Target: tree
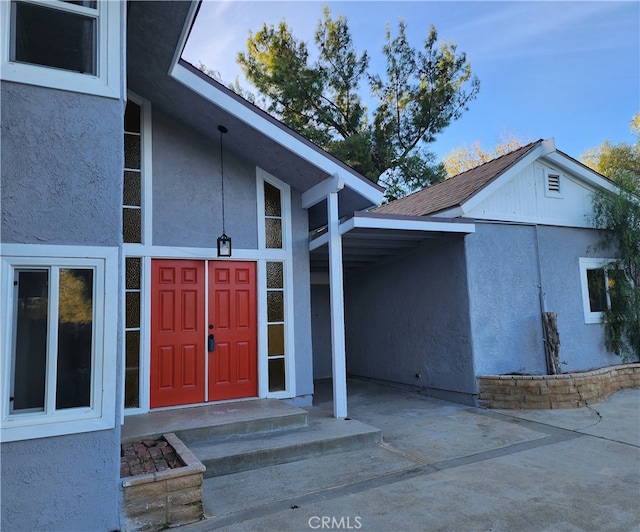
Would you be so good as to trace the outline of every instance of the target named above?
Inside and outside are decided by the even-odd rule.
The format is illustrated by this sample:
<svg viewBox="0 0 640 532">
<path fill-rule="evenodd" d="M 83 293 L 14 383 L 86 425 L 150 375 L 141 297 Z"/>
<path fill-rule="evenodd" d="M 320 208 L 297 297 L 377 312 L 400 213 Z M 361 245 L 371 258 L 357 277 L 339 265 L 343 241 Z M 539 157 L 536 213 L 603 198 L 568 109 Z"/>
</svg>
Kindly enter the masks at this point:
<svg viewBox="0 0 640 532">
<path fill-rule="evenodd" d="M 610 308 L 603 313 L 606 348 L 627 360 L 640 359 L 640 112 L 634 116 L 631 123 L 638 140 L 633 144 L 621 143 L 614 145 L 607 141 L 583 156 L 583 162 L 613 180 L 619 189 L 618 195 L 601 190 L 594 193 L 593 200 L 595 225 L 605 230 L 600 246 L 604 248 L 614 247 L 618 252 L 618 258 L 608 267 L 609 275 L 608 289 L 611 303 Z"/>
<path fill-rule="evenodd" d="M 266 110 L 303 135 L 372 180 L 388 186 L 386 199 L 390 200 L 443 179 L 445 175 L 443 166 L 434 164 L 435 157 L 424 148 L 454 120 L 458 119 L 479 90 L 479 84 L 464 53 L 458 53 L 455 44 L 438 43 L 436 30 L 432 25 L 421 51 L 411 47 L 406 37 L 406 23 L 400 21 L 397 35 L 393 38 L 388 25 L 383 54 L 387 63 L 385 77 L 369 73 L 369 54 L 357 52 L 345 17 L 332 18 L 326 6 L 314 37 L 318 57 L 312 62 L 307 43 L 297 40 L 284 20 L 277 26 L 264 24 L 260 30 L 249 35 L 246 51 L 238 54 L 238 61 L 246 77 L 265 99 Z M 372 116 L 359 91 L 366 82 L 376 103 Z"/>
<path fill-rule="evenodd" d="M 455 148 L 442 160 L 447 173 L 447 178 L 452 177 L 481 165 L 497 157 L 504 155 L 521 147 L 529 143 L 530 141 L 511 132 L 501 135 L 494 149 L 492 150 L 485 150 L 479 141 L 474 141 L 469 147 L 465 142 L 460 146 Z"/>
</svg>

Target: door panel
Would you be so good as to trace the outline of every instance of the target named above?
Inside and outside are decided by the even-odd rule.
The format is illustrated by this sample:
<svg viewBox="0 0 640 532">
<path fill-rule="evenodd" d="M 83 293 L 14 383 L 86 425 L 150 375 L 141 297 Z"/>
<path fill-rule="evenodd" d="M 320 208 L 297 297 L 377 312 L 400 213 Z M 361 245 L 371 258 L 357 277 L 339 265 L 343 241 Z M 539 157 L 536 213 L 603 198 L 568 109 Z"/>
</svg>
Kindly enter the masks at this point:
<svg viewBox="0 0 640 532">
<path fill-rule="evenodd" d="M 150 406 L 154 407 L 178 405 L 203 402 L 205 398 L 205 309 L 204 278 L 205 270 L 203 261 L 175 260 L 152 260 L 151 329 L 151 365 Z"/>
<path fill-rule="evenodd" d="M 225 262 L 209 262 L 209 323 L 214 327 L 210 331 L 215 335 L 216 347 L 214 351 L 208 353 L 209 361 L 209 401 L 216 400 L 257 396 L 257 323 L 256 300 L 256 264 L 248 262 Z"/>
</svg>

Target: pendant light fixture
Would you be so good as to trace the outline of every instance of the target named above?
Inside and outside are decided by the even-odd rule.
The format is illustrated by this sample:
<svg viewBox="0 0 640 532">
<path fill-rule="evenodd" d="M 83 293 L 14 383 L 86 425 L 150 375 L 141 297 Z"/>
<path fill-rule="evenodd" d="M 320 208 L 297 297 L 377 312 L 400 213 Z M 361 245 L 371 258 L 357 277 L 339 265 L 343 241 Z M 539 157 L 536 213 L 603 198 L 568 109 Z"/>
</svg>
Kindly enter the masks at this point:
<svg viewBox="0 0 640 532">
<path fill-rule="evenodd" d="M 223 135 L 227 133 L 227 128 L 219 124 L 218 129 L 220 133 L 220 154 L 221 176 L 221 187 L 222 209 L 222 235 L 217 240 L 217 257 L 231 257 L 232 249 L 232 245 L 231 238 L 226 235 L 225 228 L 225 211 L 224 188 L 224 173 L 223 150 Z"/>
</svg>

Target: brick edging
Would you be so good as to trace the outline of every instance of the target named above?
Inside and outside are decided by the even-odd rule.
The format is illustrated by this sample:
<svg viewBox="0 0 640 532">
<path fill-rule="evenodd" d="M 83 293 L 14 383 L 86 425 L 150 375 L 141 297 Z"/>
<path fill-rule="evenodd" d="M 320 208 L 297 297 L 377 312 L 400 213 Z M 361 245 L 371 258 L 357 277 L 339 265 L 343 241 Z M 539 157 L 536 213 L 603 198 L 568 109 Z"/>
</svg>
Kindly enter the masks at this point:
<svg viewBox="0 0 640 532">
<path fill-rule="evenodd" d="M 602 401 L 617 391 L 627 388 L 640 387 L 640 363 L 617 365 L 586 372 L 554 375 L 493 375 L 477 377 L 479 390 L 479 406 L 484 408 L 507 409 L 554 409 L 582 407 Z"/>
</svg>

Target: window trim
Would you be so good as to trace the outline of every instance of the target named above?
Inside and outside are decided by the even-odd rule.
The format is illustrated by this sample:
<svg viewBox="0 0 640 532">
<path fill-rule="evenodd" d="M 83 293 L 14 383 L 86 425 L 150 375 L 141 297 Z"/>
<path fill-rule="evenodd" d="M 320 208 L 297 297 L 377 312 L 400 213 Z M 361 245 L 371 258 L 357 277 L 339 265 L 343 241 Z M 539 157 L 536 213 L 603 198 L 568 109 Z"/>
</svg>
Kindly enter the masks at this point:
<svg viewBox="0 0 640 532">
<path fill-rule="evenodd" d="M 579 259 L 580 277 L 582 297 L 584 317 L 586 324 L 602 323 L 604 313 L 601 311 L 595 312 L 591 311 L 587 274 L 587 270 L 605 269 L 605 283 L 607 279 L 606 266 L 616 261 L 611 258 L 593 258 L 581 257 Z M 607 291 L 607 304 L 610 305 L 608 289 Z"/>
<path fill-rule="evenodd" d="M 123 63 L 124 47 L 120 45 L 123 7 L 126 3 L 106 0 L 98 0 L 97 9 L 97 76 L 44 66 L 11 61 L 11 47 L 13 28 L 11 18 L 11 9 L 14 2 L 30 3 L 71 13 L 77 13 L 76 5 L 40 0 L 8 0 L 0 3 L 0 31 L 3 35 L 0 39 L 0 79 L 19 83 L 119 99 L 122 95 L 121 76 L 121 67 Z"/>
<path fill-rule="evenodd" d="M 4 393 L 0 394 L 0 432 L 2 441 L 15 441 L 109 429 L 115 428 L 116 394 L 117 342 L 113 331 L 117 330 L 119 264 L 117 248 L 34 245 L 22 244 L 2 244 L 1 275 L 2 288 L 6 294 L 1 307 L 4 318 L 1 323 L 3 342 L 0 353 Z M 11 386 L 14 333 L 13 335 L 15 293 L 13 283 L 16 269 L 52 267 L 94 267 L 94 293 L 95 329 L 91 402 L 91 406 L 67 409 L 50 412 L 26 413 L 10 413 L 9 392 Z"/>
</svg>

